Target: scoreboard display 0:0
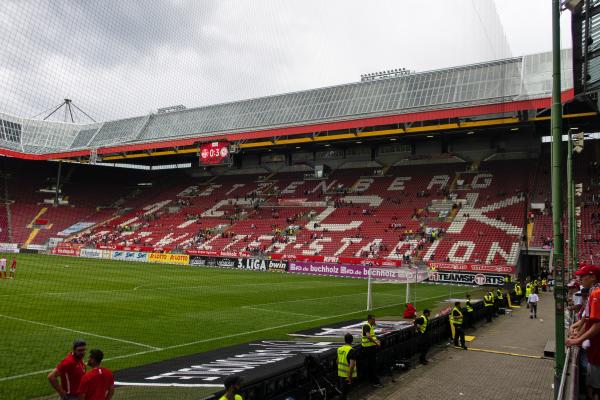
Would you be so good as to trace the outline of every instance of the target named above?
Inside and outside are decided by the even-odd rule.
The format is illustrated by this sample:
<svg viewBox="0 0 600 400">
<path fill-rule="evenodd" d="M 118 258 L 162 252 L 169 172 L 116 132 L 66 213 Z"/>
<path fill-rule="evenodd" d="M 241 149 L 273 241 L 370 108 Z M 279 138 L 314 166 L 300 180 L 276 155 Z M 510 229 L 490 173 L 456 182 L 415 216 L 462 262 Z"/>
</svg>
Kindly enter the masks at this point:
<svg viewBox="0 0 600 400">
<path fill-rule="evenodd" d="M 210 143 L 205 143 L 200 146 L 200 165 L 216 165 L 223 164 L 227 162 L 229 158 L 229 142 L 212 142 Z"/>
</svg>

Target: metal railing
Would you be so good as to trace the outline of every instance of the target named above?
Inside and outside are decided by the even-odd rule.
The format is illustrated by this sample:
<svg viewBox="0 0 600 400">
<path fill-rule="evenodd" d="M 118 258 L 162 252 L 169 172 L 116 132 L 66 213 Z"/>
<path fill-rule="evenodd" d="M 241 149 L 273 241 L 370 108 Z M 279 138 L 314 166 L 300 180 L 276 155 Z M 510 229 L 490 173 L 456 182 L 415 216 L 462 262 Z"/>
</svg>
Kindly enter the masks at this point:
<svg viewBox="0 0 600 400">
<path fill-rule="evenodd" d="M 565 358 L 565 362 L 556 398 L 558 400 L 577 400 L 579 397 L 579 383 L 580 375 L 579 371 L 580 347 L 569 347 L 566 352 Z"/>
<path fill-rule="evenodd" d="M 575 346 L 571 347 L 567 347 L 566 349 L 564 365 L 562 371 L 559 386 L 556 392 L 556 400 L 577 400 L 579 397 L 579 382 L 580 376 L 579 372 L 580 352 L 580 348 Z M 575 320 L 575 315 L 572 310 L 568 315 L 565 336 L 568 336 L 568 328 Z"/>
</svg>

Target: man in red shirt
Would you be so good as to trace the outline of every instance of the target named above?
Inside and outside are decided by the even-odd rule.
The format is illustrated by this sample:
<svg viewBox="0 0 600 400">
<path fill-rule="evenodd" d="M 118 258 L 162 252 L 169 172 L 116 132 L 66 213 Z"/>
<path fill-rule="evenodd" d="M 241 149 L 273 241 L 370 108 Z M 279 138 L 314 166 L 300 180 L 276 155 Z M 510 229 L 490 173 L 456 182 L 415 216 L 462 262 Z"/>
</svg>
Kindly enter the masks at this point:
<svg viewBox="0 0 600 400">
<path fill-rule="evenodd" d="M 588 387 L 596 396 L 600 396 L 600 268 L 589 265 L 584 265 L 576 271 L 575 275 L 579 276 L 584 287 L 590 287 L 589 296 L 585 312 L 587 316 L 584 327 L 581 331 L 574 333 L 573 336 L 566 341 L 566 346 L 582 346 L 586 351 L 588 362 L 586 377 Z"/>
<path fill-rule="evenodd" d="M 79 388 L 79 400 L 111 400 L 114 394 L 114 378 L 112 372 L 106 368 L 100 366 L 104 356 L 102 351 L 97 349 L 90 350 L 88 365 L 93 368 L 85 374 L 81 380 Z"/>
<path fill-rule="evenodd" d="M 408 303 L 403 314 L 403 318 L 410 319 L 414 319 L 416 315 L 416 308 L 410 303 Z"/>
<path fill-rule="evenodd" d="M 73 344 L 73 349 L 71 353 L 64 358 L 48 376 L 49 383 L 59 395 L 62 400 L 78 399 L 79 394 L 78 390 L 81 378 L 85 375 L 85 365 L 83 361 L 86 350 L 86 343 L 82 340 L 76 340 Z M 60 377 L 60 385 L 58 382 L 58 377 Z"/>
<path fill-rule="evenodd" d="M 12 262 L 10 268 L 10 279 L 14 279 L 15 275 L 16 265 L 16 258 L 13 257 Z"/>
</svg>

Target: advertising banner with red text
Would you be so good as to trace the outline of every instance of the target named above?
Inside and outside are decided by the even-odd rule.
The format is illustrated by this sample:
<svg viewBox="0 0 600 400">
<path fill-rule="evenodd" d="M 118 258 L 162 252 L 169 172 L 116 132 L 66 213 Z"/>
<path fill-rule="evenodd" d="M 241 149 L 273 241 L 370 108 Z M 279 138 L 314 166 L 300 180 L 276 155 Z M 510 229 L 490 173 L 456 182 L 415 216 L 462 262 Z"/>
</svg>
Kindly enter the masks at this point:
<svg viewBox="0 0 600 400">
<path fill-rule="evenodd" d="M 82 246 L 67 244 L 63 244 L 61 243 L 56 247 L 52 249 L 52 254 L 57 255 L 78 256 L 80 255 L 80 250 Z"/>
</svg>

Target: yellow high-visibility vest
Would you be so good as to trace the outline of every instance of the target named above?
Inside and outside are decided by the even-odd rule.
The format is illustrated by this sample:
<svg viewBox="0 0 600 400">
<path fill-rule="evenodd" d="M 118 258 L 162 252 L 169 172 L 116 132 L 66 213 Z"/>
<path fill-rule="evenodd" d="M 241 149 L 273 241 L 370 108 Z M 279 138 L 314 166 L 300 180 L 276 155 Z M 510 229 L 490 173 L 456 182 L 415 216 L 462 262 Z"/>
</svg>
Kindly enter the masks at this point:
<svg viewBox="0 0 600 400">
<path fill-rule="evenodd" d="M 347 357 L 349 353 L 353 346 L 346 344 L 337 349 L 337 353 L 338 375 L 340 377 L 347 378 L 349 375 L 350 366 L 349 365 L 349 361 Z M 357 370 L 355 367 L 352 373 L 352 377 L 357 377 Z"/>
<path fill-rule="evenodd" d="M 363 331 L 363 333 L 361 337 L 361 346 L 364 347 L 368 347 L 375 346 L 376 344 L 368 339 L 370 338 L 364 334 L 364 330 Z M 375 339 L 375 331 L 374 326 L 373 326 L 367 322 L 365 325 L 368 325 L 370 330 L 370 334 L 371 338 Z M 364 328 L 364 324 L 363 326 L 363 330 Z"/>
<path fill-rule="evenodd" d="M 450 321 L 453 325 L 457 326 L 462 325 L 463 317 L 463 316 L 462 312 L 459 307 L 455 306 L 451 312 L 450 315 Z M 458 311 L 459 315 L 460 316 L 454 316 L 454 311 Z"/>
<path fill-rule="evenodd" d="M 467 312 L 473 312 L 472 304 L 471 304 L 470 300 L 467 300 L 466 305 Z"/>
<path fill-rule="evenodd" d="M 237 400 L 243 400 L 241 395 L 238 395 L 236 394 L 234 399 Z M 228 400 L 224 394 L 219 400 Z"/>
<path fill-rule="evenodd" d="M 486 294 L 488 295 L 484 295 L 484 306 L 486 307 L 490 307 L 494 305 L 493 301 L 493 297 L 491 293 Z"/>
<path fill-rule="evenodd" d="M 426 331 L 428 323 L 428 321 L 427 317 L 423 314 L 421 316 L 423 319 L 423 324 L 419 325 L 418 324 L 418 328 L 421 334 L 424 334 Z"/>
</svg>

